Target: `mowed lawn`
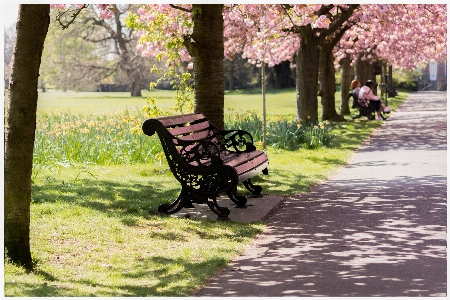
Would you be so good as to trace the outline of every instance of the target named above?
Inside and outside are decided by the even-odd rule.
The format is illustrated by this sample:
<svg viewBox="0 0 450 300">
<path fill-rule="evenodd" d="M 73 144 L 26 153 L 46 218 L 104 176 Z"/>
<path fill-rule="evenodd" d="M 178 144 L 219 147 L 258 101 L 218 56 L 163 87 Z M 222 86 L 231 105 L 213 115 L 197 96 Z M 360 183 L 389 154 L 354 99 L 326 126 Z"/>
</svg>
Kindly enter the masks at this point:
<svg viewBox="0 0 450 300">
<path fill-rule="evenodd" d="M 32 179 L 31 229 L 30 240 L 35 268 L 34 272 L 27 272 L 5 260 L 4 289 L 5 296 L 85 297 L 92 296 L 112 297 L 121 296 L 189 296 L 219 270 L 241 253 L 257 234 L 267 228 L 264 222 L 241 223 L 210 220 L 198 220 L 160 215 L 156 210 L 159 204 L 173 201 L 177 197 L 180 187 L 161 155 L 161 160 L 146 164 L 112 164 L 72 163 L 65 161 L 44 160 L 34 165 Z M 352 153 L 381 123 L 367 120 L 352 120 L 349 115 L 346 122 L 329 124 L 335 137 L 332 147 L 313 150 L 301 149 L 290 151 L 268 146 L 267 151 L 270 163 L 268 176 L 256 176 L 255 183 L 262 185 L 264 194 L 291 197 L 295 194 L 308 192 L 311 186 L 328 178 L 346 163 Z M 146 103 L 147 92 L 141 97 L 131 98 L 128 93 L 66 93 L 50 91 L 39 94 L 38 115 L 49 114 L 69 115 L 74 114 L 87 115 L 96 114 L 118 119 L 116 124 L 129 121 L 119 111 L 128 110 L 132 113 L 138 112 Z M 293 119 L 296 110 L 295 89 L 279 91 L 268 91 L 266 98 L 269 118 L 276 119 L 280 116 Z M 262 98 L 259 90 L 226 92 L 225 103 L 226 113 L 248 110 L 262 112 Z M 167 108 L 174 104 L 172 91 L 152 91 L 161 107 Z M 395 109 L 407 97 L 407 93 L 400 92 L 398 97 L 389 99 L 389 105 Z M 93 132 L 91 142 L 81 147 L 94 149 L 100 137 Z M 117 143 L 130 144 L 122 130 L 118 132 Z M 73 150 L 71 145 L 67 145 L 67 151 Z M 96 131 L 97 122 L 94 126 L 89 129 Z M 47 138 L 58 138 L 50 134 Z M 57 143 L 50 143 L 49 149 Z"/>
<path fill-rule="evenodd" d="M 119 110 L 128 109 L 132 111 L 142 108 L 146 104 L 146 97 L 151 96 L 157 98 L 157 105 L 163 109 L 167 109 L 175 104 L 174 96 L 174 92 L 170 90 L 164 90 L 142 91 L 142 97 L 130 97 L 130 92 L 75 92 L 71 91 L 65 92 L 50 90 L 46 92 L 39 92 L 38 109 L 38 113 L 45 113 L 68 112 L 75 114 L 85 113 L 106 114 L 113 113 Z M 232 111 L 255 111 L 262 115 L 262 95 L 260 90 L 254 89 L 238 91 L 225 92 L 225 113 Z M 295 115 L 296 105 L 296 98 L 295 89 L 280 90 L 268 91 L 266 95 L 266 107 L 268 115 Z"/>
</svg>

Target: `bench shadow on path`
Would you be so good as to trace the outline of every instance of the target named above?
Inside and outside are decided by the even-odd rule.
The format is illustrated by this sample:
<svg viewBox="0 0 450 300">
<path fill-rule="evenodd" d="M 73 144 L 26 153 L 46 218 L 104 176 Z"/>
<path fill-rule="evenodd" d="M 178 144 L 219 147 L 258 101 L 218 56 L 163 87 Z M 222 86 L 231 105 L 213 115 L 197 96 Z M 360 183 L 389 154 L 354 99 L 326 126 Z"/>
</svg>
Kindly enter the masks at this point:
<svg viewBox="0 0 450 300">
<path fill-rule="evenodd" d="M 239 270 L 232 266 L 224 270 L 218 282 L 213 280 L 207 289 L 201 292 L 201 296 L 208 296 L 208 289 L 220 290 L 222 281 L 228 281 L 227 290 L 222 293 L 228 296 L 423 296 L 446 296 L 446 177 L 431 176 L 423 178 L 404 177 L 390 182 L 376 181 L 369 187 L 365 181 L 354 180 L 350 187 L 347 182 L 318 186 L 298 200 L 288 200 L 290 209 L 281 209 L 269 219 L 269 229 L 259 241 L 256 252 L 238 258 Z M 241 287 L 241 282 L 245 282 L 245 291 Z"/>
</svg>

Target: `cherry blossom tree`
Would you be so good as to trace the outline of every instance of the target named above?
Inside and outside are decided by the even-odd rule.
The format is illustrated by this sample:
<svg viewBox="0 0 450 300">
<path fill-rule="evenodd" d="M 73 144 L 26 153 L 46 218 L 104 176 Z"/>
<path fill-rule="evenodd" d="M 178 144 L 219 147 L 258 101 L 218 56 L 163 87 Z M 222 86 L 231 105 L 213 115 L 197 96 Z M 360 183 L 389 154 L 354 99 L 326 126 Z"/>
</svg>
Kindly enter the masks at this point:
<svg viewBox="0 0 450 300">
<path fill-rule="evenodd" d="M 415 69 L 420 63 L 425 63 L 432 59 L 443 60 L 446 56 L 447 26 L 446 22 L 447 16 L 447 6 L 443 4 L 415 4 L 393 5 L 367 4 L 362 6 L 358 24 L 346 33 L 341 40 L 336 51 L 336 66 L 339 67 L 339 61 L 345 57 L 350 57 L 354 66 L 359 58 L 371 62 L 381 60 L 400 69 Z"/>
<path fill-rule="evenodd" d="M 195 4 L 191 5 L 144 5 L 138 10 L 138 14 L 129 16 L 127 23 L 130 27 L 140 29 L 141 42 L 138 46 L 144 56 L 153 56 L 160 60 L 165 60 L 169 68 L 179 65 L 181 61 L 189 61 L 189 68 L 193 68 L 195 100 L 193 110 L 204 114 L 216 127 L 223 128 L 224 124 L 223 118 L 224 108 L 224 75 L 223 70 L 224 48 L 223 26 L 224 22 L 222 17 L 223 5 L 214 5 Z M 185 73 L 183 80 L 189 79 L 189 74 Z"/>
<path fill-rule="evenodd" d="M 335 48 L 335 68 L 342 67 L 349 73 L 346 63 L 356 66 L 356 78 L 362 82 L 372 78 L 376 83 L 376 74 L 387 74 L 387 65 L 400 69 L 406 69 L 411 70 L 433 58 L 440 60 L 446 57 L 446 20 L 447 16 L 446 5 L 426 4 L 419 5 L 413 4 L 397 5 L 365 4 L 352 16 L 353 25 L 344 35 Z M 348 111 L 348 103 L 343 103 L 348 91 L 349 82 L 343 84 L 347 90 L 342 89 L 341 111 Z M 343 74 L 342 78 L 347 78 L 349 74 Z M 381 76 L 383 81 L 385 76 Z"/>
<path fill-rule="evenodd" d="M 359 53 L 359 61 L 364 62 L 379 59 L 404 67 L 408 64 L 412 65 L 421 59 L 408 60 L 402 51 L 414 45 L 404 42 L 409 39 L 405 34 L 413 28 L 422 28 L 418 31 L 414 30 L 417 37 L 427 26 L 427 20 L 434 20 L 435 24 L 445 24 L 446 6 L 420 5 L 363 5 L 358 9 L 359 5 L 225 5 L 222 13 L 224 21 L 224 49 L 226 58 L 233 59 L 236 55 L 240 55 L 259 67 L 263 64 L 272 66 L 284 60 L 292 60 L 295 54 L 297 69 L 297 118 L 317 121 L 317 83 L 319 79 L 317 66 L 322 62 L 328 66 L 321 67 L 322 81 L 321 88 L 333 86 L 331 62 L 334 58 L 329 53 L 335 53 L 334 65 L 345 57 L 351 57 L 353 65 L 358 60 L 358 56 L 351 53 Z M 189 15 L 182 14 L 182 10 L 175 11 L 173 6 L 165 6 L 166 14 L 172 16 L 163 30 L 162 38 L 150 38 L 142 45 L 143 53 L 150 55 L 167 55 L 167 49 L 173 49 L 179 46 L 178 51 L 183 60 L 190 60 L 189 51 L 185 49 L 183 36 L 188 38 L 192 29 L 192 23 Z M 322 91 L 322 103 L 324 110 L 323 119 L 340 119 L 334 109 L 334 91 Z M 154 23 L 157 14 L 144 10 L 140 13 L 142 22 Z M 435 39 L 441 41 L 447 37 L 439 29 Z M 428 45 L 415 43 L 417 49 L 424 47 L 433 48 Z M 401 35 L 403 41 L 391 45 Z M 319 49 L 323 51 L 323 59 L 319 59 Z M 439 46 L 435 49 L 443 51 L 445 47 Z M 337 51 L 335 45 L 346 50 Z M 409 41 L 413 43 L 420 41 L 416 38 Z M 428 14 L 433 14 L 434 18 L 428 18 Z"/>
<path fill-rule="evenodd" d="M 232 60 L 235 55 L 240 55 L 259 67 L 263 63 L 271 66 L 286 60 L 292 60 L 295 52 L 300 47 L 300 35 L 291 34 L 287 29 L 294 26 L 291 20 L 295 20 L 295 26 L 310 24 L 315 28 L 323 28 L 329 25 L 325 16 L 319 17 L 315 13 L 322 5 L 305 5 L 297 7 L 299 15 L 288 18 L 286 14 L 287 9 L 279 5 L 225 5 L 220 19 L 224 19 L 224 45 L 223 49 L 225 57 Z M 191 40 L 194 26 L 192 13 L 194 6 L 175 7 L 174 5 L 147 5 L 138 10 L 138 15 L 130 19 L 129 25 L 142 29 L 141 47 L 143 55 L 154 56 L 160 59 L 166 59 L 169 65 L 177 59 L 188 61 L 192 58 L 192 50 L 187 42 Z M 207 103 L 204 109 L 211 105 L 211 98 L 202 100 L 196 95 L 196 111 L 201 103 Z M 196 80 L 194 76 L 196 94 L 201 82 Z M 195 71 L 197 62 L 189 65 L 194 67 L 194 74 L 203 74 Z M 208 88 L 218 89 L 220 85 L 214 86 L 208 84 Z M 210 38 L 211 34 L 204 37 Z"/>
<path fill-rule="evenodd" d="M 342 25 L 352 15 L 353 11 L 359 5 L 342 6 L 326 5 L 241 5 L 233 6 L 224 13 L 225 23 L 226 56 L 232 59 L 235 53 L 242 53 L 243 57 L 248 57 L 250 62 L 259 65 L 263 62 L 271 66 L 287 59 L 292 60 L 295 54 L 297 67 L 296 71 L 297 87 L 297 118 L 314 122 L 318 119 L 317 115 L 318 107 L 317 98 L 319 67 L 319 51 L 322 44 L 328 44 L 329 39 Z M 322 98 L 326 118 L 337 118 L 334 106 L 334 91 L 330 97 L 326 90 Z M 322 74 L 331 74 L 324 71 L 330 67 L 324 67 Z M 331 59 L 322 60 L 325 65 Z M 328 66 L 334 66 L 332 58 Z"/>
</svg>

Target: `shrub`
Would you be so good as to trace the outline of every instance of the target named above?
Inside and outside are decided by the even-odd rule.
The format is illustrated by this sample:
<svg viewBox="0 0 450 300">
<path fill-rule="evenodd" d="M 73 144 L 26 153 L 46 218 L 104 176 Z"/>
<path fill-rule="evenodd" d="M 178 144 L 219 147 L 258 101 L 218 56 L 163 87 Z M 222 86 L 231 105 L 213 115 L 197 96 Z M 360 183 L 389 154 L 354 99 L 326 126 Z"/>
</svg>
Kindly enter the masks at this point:
<svg viewBox="0 0 450 300">
<path fill-rule="evenodd" d="M 288 121 L 285 117 L 281 117 L 273 121 L 268 122 L 267 129 L 267 144 L 275 148 L 290 150 L 300 149 L 298 148 L 313 149 L 331 146 L 334 136 L 330 132 L 331 129 L 328 122 L 321 122 L 315 123 L 300 121 Z M 241 129 L 250 132 L 253 136 L 256 143 L 260 143 L 262 139 L 262 122 L 257 113 L 253 111 L 247 111 L 242 113 L 234 112 L 225 116 L 225 127 L 228 129 Z"/>
<path fill-rule="evenodd" d="M 262 133 L 263 125 L 262 121 L 258 115 L 256 111 L 246 111 L 244 112 L 234 112 L 230 114 L 225 114 L 224 121 L 225 125 L 225 129 L 238 129 L 245 130 L 252 134 L 256 142 L 262 140 Z"/>
</svg>

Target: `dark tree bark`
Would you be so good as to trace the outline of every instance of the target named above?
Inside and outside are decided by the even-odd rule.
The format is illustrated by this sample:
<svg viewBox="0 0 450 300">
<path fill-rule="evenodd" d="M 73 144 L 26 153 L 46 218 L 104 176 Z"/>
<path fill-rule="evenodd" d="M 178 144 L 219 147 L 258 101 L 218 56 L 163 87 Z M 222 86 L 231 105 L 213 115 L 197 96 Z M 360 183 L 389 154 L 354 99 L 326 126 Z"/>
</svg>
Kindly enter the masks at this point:
<svg viewBox="0 0 450 300">
<path fill-rule="evenodd" d="M 36 123 L 37 95 L 39 71 L 45 38 L 47 33 L 50 20 L 50 5 L 28 5 L 20 4 L 19 10 L 12 66 L 11 81 L 9 87 L 9 94 L 6 126 L 5 131 L 4 186 L 4 226 L 4 245 L 8 255 L 12 261 L 29 269 L 33 269 L 29 238 L 31 190 L 31 177 Z"/>
<path fill-rule="evenodd" d="M 318 88 L 319 56 L 319 42 L 315 39 L 308 40 L 302 37 L 300 43 L 300 48 L 297 52 L 296 57 L 296 86 L 297 110 L 296 119 L 314 122 L 318 121 L 318 105 L 317 98 Z M 309 28 L 305 28 L 305 31 L 309 31 Z"/>
<path fill-rule="evenodd" d="M 301 37 L 299 50 L 297 52 L 296 64 L 297 64 L 296 78 L 297 100 L 297 119 L 308 120 L 314 122 L 318 121 L 317 100 L 319 68 L 319 54 L 320 48 L 327 38 L 332 37 L 352 15 L 355 9 L 359 8 L 359 4 L 351 4 L 346 9 L 340 8 L 341 13 L 334 17 L 328 28 L 317 28 L 313 29 L 310 25 L 305 26 L 295 27 L 295 30 Z M 336 5 L 322 5 L 317 14 L 318 16 L 323 15 L 327 15 Z M 325 83 L 328 85 L 331 83 Z"/>
<path fill-rule="evenodd" d="M 343 121 L 345 117 L 337 114 L 335 104 L 335 91 L 336 93 L 335 82 L 336 82 L 335 77 L 334 58 L 332 50 L 334 45 L 330 42 L 326 42 L 321 45 L 320 50 L 320 67 L 319 74 L 321 86 L 321 92 L 320 90 L 322 109 L 322 120 Z"/>
<path fill-rule="evenodd" d="M 361 84 L 361 86 L 363 86 L 369 78 L 369 75 L 368 64 L 366 60 L 361 60 L 361 58 L 358 58 L 356 64 L 355 69 L 356 67 L 356 78 Z"/>
<path fill-rule="evenodd" d="M 382 68 L 381 81 L 384 85 L 384 88 L 381 89 L 381 98 L 384 99 L 385 97 L 385 93 L 387 92 L 386 88 L 387 82 L 387 63 L 385 62 L 382 63 Z"/>
<path fill-rule="evenodd" d="M 292 75 L 291 69 L 290 66 L 290 61 L 284 61 L 274 66 L 275 74 L 275 88 L 280 89 L 295 87 L 295 81 Z"/>
<path fill-rule="evenodd" d="M 341 93 L 340 110 L 340 114 L 342 115 L 346 115 L 350 114 L 349 100 L 348 95 L 350 91 L 351 79 L 350 70 L 351 72 L 350 61 L 350 57 L 346 57 L 342 59 L 341 64 Z"/>
<path fill-rule="evenodd" d="M 336 112 L 335 99 L 336 85 L 333 49 L 337 44 L 347 30 L 351 28 L 351 24 L 337 29 L 334 36 L 327 39 L 322 44 L 320 48 L 320 70 L 319 72 L 320 76 L 322 103 L 322 120 L 343 121 L 346 119 L 341 115 Z"/>
<path fill-rule="evenodd" d="M 134 97 L 141 97 L 142 95 L 141 90 L 141 86 L 139 78 L 137 79 L 132 81 L 130 85 L 131 96 Z"/>
<path fill-rule="evenodd" d="M 224 51 L 223 28 L 223 15 L 222 17 L 223 4 L 193 4 L 192 13 L 192 18 L 194 22 L 193 32 L 191 36 L 186 36 L 184 43 L 192 58 L 194 66 L 194 80 L 195 98 L 194 111 L 202 113 L 216 126 L 220 128 L 224 128 L 224 73 L 223 69 Z"/>
</svg>

